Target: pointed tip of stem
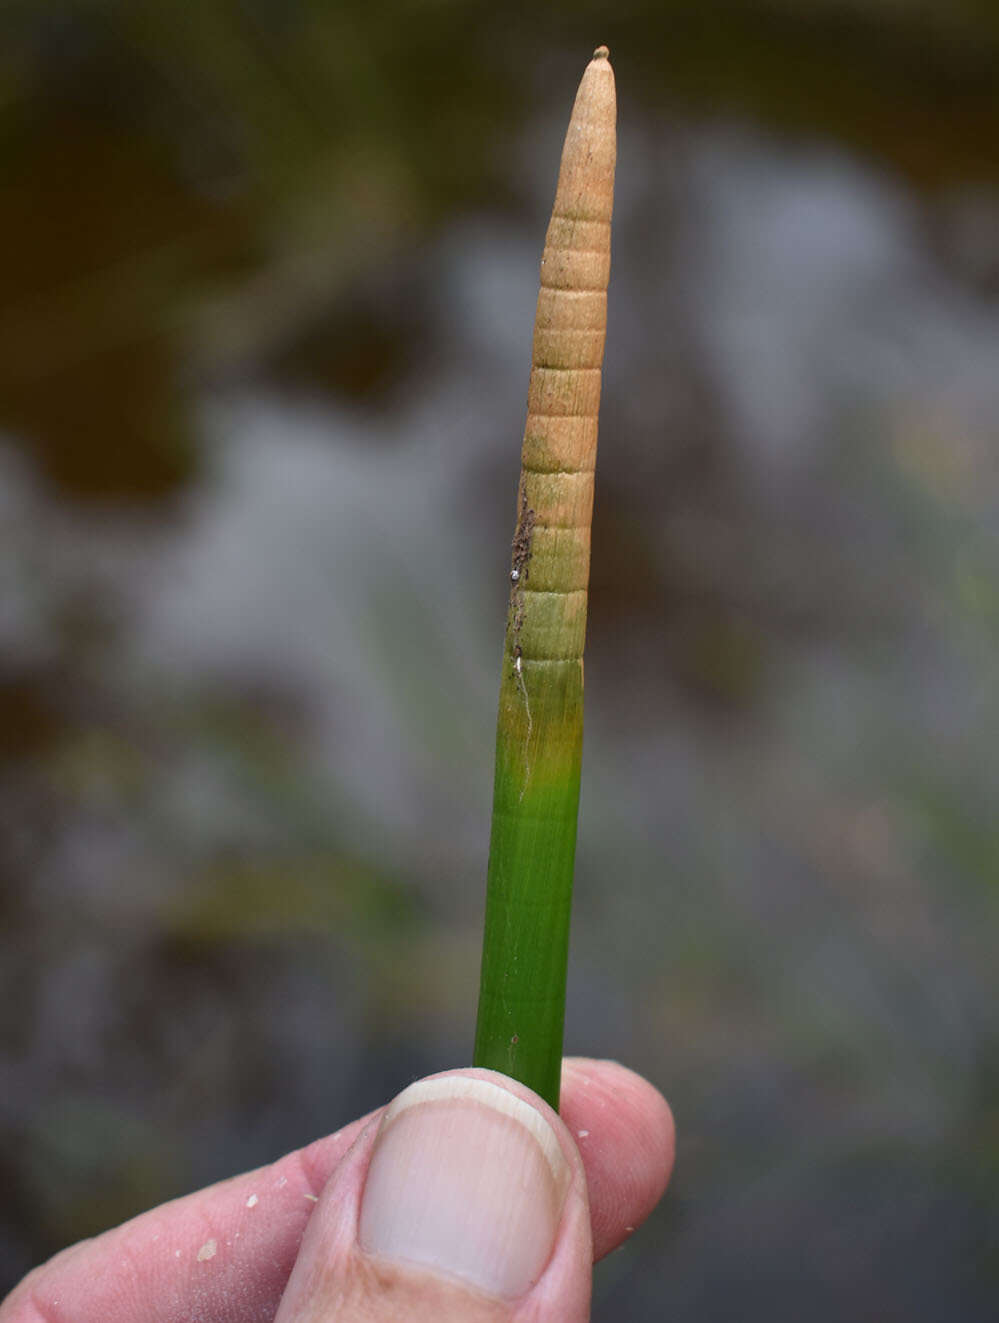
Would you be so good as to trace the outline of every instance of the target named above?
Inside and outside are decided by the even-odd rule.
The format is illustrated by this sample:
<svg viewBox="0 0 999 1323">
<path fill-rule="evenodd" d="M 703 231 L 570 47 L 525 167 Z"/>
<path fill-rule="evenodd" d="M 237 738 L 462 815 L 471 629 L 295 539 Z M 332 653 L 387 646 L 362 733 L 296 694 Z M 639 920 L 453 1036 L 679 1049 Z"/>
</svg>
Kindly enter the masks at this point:
<svg viewBox="0 0 999 1323">
<path fill-rule="evenodd" d="M 600 45 L 594 50 L 592 58 L 594 60 L 609 60 L 609 48 L 605 45 Z"/>
</svg>

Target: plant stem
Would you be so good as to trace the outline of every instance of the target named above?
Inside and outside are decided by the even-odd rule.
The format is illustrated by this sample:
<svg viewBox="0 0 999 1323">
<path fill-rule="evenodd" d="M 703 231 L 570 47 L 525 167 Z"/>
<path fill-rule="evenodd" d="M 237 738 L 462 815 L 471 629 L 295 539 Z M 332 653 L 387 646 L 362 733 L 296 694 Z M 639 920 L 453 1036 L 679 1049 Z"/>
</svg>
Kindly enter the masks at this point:
<svg viewBox="0 0 999 1323">
<path fill-rule="evenodd" d="M 542 261 L 510 578 L 511 585 L 499 703 L 492 826 L 478 1020 L 474 1062 L 522 1081 L 558 1108 L 569 928 L 576 837 L 582 744 L 583 664 L 597 424 L 605 333 L 615 155 L 615 82 L 605 47 L 599 47 L 582 77 L 565 141 L 556 196 Z"/>
</svg>

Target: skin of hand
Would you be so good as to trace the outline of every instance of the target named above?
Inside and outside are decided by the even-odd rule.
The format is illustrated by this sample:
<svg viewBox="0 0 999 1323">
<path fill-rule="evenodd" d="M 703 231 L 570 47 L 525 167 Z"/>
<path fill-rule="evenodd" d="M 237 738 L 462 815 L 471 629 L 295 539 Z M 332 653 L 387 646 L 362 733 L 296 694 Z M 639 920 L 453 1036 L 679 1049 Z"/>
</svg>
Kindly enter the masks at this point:
<svg viewBox="0 0 999 1323">
<path fill-rule="evenodd" d="M 561 1117 L 530 1091 L 503 1075 L 472 1068 L 442 1073 L 411 1085 L 388 1106 L 275 1163 L 158 1207 L 92 1240 L 71 1247 L 28 1275 L 0 1307 L 0 1323 L 306 1323 L 360 1320 L 369 1323 L 405 1318 L 416 1323 L 583 1323 L 589 1316 L 592 1263 L 621 1244 L 655 1207 L 670 1176 L 674 1151 L 674 1122 L 664 1098 L 643 1078 L 613 1062 L 567 1058 L 563 1068 Z"/>
</svg>

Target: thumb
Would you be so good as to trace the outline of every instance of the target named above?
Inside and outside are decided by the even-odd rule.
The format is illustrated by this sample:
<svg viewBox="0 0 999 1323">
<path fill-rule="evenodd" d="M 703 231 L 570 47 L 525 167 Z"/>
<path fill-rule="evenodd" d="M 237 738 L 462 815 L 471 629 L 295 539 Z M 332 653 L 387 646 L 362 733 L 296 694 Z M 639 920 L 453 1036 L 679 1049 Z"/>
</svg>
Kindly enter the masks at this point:
<svg viewBox="0 0 999 1323">
<path fill-rule="evenodd" d="M 578 1150 L 555 1112 L 527 1088 L 496 1072 L 468 1069 L 431 1077 L 409 1086 L 365 1129 L 332 1175 L 312 1216 L 274 1323 L 331 1323 L 342 1320 L 479 1323 L 584 1323 L 589 1316 L 592 1252 L 585 1178 Z"/>
</svg>

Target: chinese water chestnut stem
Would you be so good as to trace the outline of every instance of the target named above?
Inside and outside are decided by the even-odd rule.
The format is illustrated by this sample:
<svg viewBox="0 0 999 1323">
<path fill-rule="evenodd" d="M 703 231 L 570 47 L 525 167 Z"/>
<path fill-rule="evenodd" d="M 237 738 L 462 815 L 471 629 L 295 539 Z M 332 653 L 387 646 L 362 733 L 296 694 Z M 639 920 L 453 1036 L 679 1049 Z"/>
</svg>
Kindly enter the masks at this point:
<svg viewBox="0 0 999 1323">
<path fill-rule="evenodd" d="M 520 1080 L 558 1108 L 570 915 L 577 826 L 583 730 L 583 654 L 587 609 L 592 503 L 605 332 L 616 143 L 615 82 L 606 47 L 599 47 L 583 74 L 566 134 L 554 206 L 543 253 L 510 573 L 510 589 L 498 715 L 493 808 L 480 995 L 474 1062 Z"/>
</svg>

